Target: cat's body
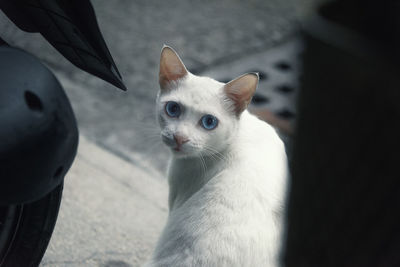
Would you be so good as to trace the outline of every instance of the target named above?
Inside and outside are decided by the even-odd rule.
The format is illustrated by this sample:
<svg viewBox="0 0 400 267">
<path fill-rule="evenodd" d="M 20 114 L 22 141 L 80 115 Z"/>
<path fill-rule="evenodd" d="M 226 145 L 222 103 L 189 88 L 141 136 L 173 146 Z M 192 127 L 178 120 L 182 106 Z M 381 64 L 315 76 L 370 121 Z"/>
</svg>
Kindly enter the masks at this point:
<svg viewBox="0 0 400 267">
<path fill-rule="evenodd" d="M 160 78 L 161 91 L 157 101 L 164 142 L 174 150 L 169 167 L 168 176 L 170 190 L 169 203 L 170 212 L 167 223 L 153 255 L 147 266 L 213 266 L 217 267 L 230 266 L 276 266 L 278 253 L 281 246 L 283 201 L 285 196 L 287 170 L 284 146 L 272 127 L 252 115 L 245 110 L 248 102 L 247 95 L 242 99 L 246 102 L 243 107 L 226 97 L 230 90 L 236 94 L 237 85 L 242 88 L 245 83 L 250 83 L 249 87 L 254 87 L 253 77 L 238 79 L 227 85 L 208 78 L 200 77 L 191 74 L 185 71 L 184 75 L 169 81 L 168 86 L 164 86 Z M 166 116 L 164 110 L 171 102 L 179 105 L 179 116 Z M 204 123 L 203 117 L 211 113 L 217 121 L 216 127 L 208 116 Z M 195 124 L 199 121 L 205 126 Z M 215 128 L 208 129 L 211 124 Z"/>
</svg>

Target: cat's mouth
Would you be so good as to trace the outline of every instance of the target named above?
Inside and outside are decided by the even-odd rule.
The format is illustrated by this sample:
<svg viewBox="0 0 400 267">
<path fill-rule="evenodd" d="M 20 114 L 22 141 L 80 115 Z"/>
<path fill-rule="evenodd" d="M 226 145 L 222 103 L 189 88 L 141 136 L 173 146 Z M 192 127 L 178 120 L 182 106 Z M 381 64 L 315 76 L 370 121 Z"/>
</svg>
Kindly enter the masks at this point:
<svg viewBox="0 0 400 267">
<path fill-rule="evenodd" d="M 192 153 L 190 147 L 188 147 L 180 145 L 174 145 L 176 146 L 171 146 L 170 148 L 173 154 L 175 154 L 177 156 L 181 156 L 186 157 L 191 155 Z"/>
<path fill-rule="evenodd" d="M 174 153 L 185 154 L 189 153 L 188 152 L 188 151 L 184 149 L 181 145 L 177 145 L 170 148 L 172 149 Z"/>
</svg>

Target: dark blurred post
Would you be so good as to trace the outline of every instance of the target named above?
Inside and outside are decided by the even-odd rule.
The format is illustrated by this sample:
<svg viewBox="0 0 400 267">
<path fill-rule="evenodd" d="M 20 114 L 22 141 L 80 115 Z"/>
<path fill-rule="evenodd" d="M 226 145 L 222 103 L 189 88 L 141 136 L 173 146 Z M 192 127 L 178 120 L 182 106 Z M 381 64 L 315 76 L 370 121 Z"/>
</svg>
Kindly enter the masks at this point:
<svg viewBox="0 0 400 267">
<path fill-rule="evenodd" d="M 400 1 L 345 0 L 335 1 L 320 8 L 302 31 L 305 43 L 304 70 L 298 108 L 298 122 L 293 154 L 292 179 L 289 198 L 287 239 L 284 260 L 284 266 L 400 266 L 400 86 Z"/>
</svg>

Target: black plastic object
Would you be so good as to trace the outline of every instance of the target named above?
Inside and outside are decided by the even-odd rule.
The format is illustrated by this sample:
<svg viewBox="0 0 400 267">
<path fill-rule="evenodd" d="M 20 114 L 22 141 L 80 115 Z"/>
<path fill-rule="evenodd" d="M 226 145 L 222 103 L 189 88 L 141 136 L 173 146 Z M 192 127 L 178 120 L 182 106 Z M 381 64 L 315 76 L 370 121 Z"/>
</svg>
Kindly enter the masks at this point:
<svg viewBox="0 0 400 267">
<path fill-rule="evenodd" d="M 0 36 L 0 46 L 8 46 L 8 45 Z"/>
<path fill-rule="evenodd" d="M 294 142 L 292 164 L 292 176 L 289 200 L 286 250 L 283 265 L 288 267 L 311 266 L 400 266 L 400 170 L 399 166 L 400 136 L 400 77 L 399 46 L 395 44 L 400 37 L 399 18 L 398 13 L 400 6 L 398 1 L 371 1 L 345 0 L 326 5 L 303 28 L 302 35 L 304 39 L 303 70 L 298 106 L 297 127 Z"/>
<path fill-rule="evenodd" d="M 75 118 L 69 102 L 60 84 L 53 74 L 38 60 L 31 55 L 21 50 L 5 46 L 0 46 L 0 141 L 0 204 L 18 204 L 36 200 L 46 195 L 63 181 L 64 176 L 70 167 L 76 154 L 78 139 L 78 132 Z"/>
<path fill-rule="evenodd" d="M 38 267 L 49 243 L 56 221 L 62 196 L 63 184 L 60 184 L 51 192 L 39 200 L 25 204 L 15 205 L 0 206 L 0 267 Z"/>
<path fill-rule="evenodd" d="M 52 45 L 65 57 L 76 66 L 111 83 L 121 89 L 126 90 L 125 86 L 99 29 L 93 8 L 89 0 L 0 0 L 0 8 L 20 29 L 30 32 L 40 32 L 47 40 Z"/>
</svg>

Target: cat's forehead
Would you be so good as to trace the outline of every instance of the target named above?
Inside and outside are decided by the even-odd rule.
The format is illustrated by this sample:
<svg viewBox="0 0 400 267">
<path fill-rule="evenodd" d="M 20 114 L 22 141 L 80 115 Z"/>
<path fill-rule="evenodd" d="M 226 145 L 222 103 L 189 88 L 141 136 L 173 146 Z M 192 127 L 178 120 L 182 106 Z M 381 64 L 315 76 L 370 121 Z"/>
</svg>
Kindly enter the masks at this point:
<svg viewBox="0 0 400 267">
<path fill-rule="evenodd" d="M 178 86 L 167 93 L 160 96 L 161 102 L 170 101 L 175 101 L 190 107 L 199 111 L 209 111 L 210 108 L 219 109 L 221 106 L 221 101 L 223 90 L 224 83 L 222 83 L 207 77 L 201 77 L 193 75 L 190 75 L 178 83 Z"/>
</svg>

